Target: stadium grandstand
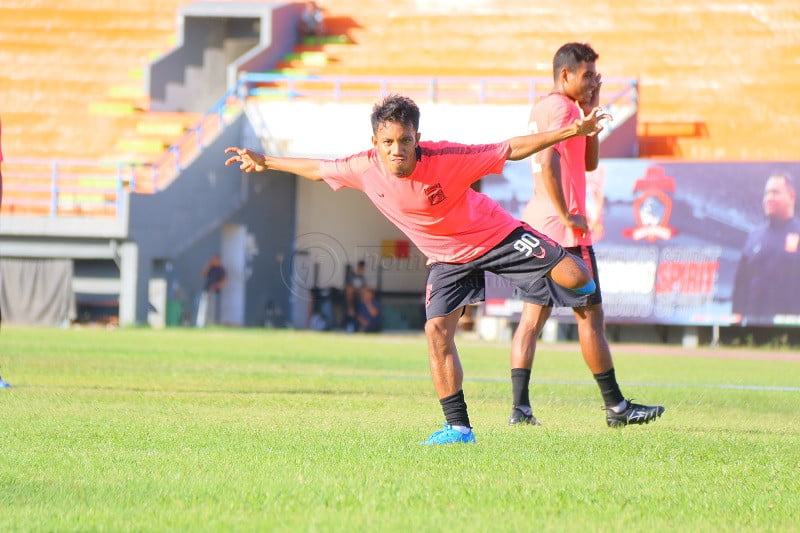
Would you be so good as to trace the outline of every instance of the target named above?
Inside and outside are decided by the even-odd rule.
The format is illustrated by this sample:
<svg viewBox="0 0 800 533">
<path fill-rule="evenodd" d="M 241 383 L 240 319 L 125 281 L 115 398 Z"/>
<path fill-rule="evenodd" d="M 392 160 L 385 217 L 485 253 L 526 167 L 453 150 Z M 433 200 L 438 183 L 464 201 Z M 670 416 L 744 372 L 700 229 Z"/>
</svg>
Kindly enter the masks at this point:
<svg viewBox="0 0 800 533">
<path fill-rule="evenodd" d="M 524 133 L 531 104 L 552 86 L 551 55 L 565 41 L 589 42 L 600 54 L 598 69 L 604 74 L 603 104 L 615 117 L 601 139 L 601 157 L 612 161 L 636 161 L 643 177 L 652 161 L 679 175 L 683 165 L 721 163 L 725 173 L 738 171 L 737 162 L 747 163 L 741 188 L 758 197 L 769 168 L 797 170 L 800 159 L 800 65 L 800 13 L 794 0 L 630 2 L 620 0 L 541 2 L 522 0 L 397 0 L 389 4 L 364 0 L 324 0 L 325 37 L 298 39 L 297 28 L 303 2 L 148 0 L 8 0 L 0 5 L 0 56 L 7 67 L 0 76 L 4 192 L 0 221 L 0 272 L 18 272 L 15 295 L 35 294 L 38 301 L 22 305 L 5 296 L 3 318 L 25 322 L 92 320 L 161 326 L 192 323 L 203 281 L 200 272 L 209 256 L 220 253 L 231 280 L 222 297 L 222 319 L 227 325 L 308 325 L 316 288 L 342 288 L 350 267 L 364 258 L 383 296 L 387 327 L 410 330 L 421 326 L 420 304 L 425 268 L 419 253 L 355 191 L 332 192 L 326 187 L 285 176 L 247 176 L 223 166 L 225 146 L 236 145 L 291 156 L 334 157 L 369 147 L 369 111 L 376 98 L 393 91 L 410 95 L 421 104 L 423 138 L 485 143 Z M 678 190 L 673 199 L 687 217 L 714 217 L 713 235 L 730 232 L 727 241 L 740 242 L 760 218 L 743 196 L 713 180 Z M 692 332 L 696 326 L 731 325 L 729 300 L 736 253 L 732 245 L 718 253 L 720 297 L 671 321 L 654 303 L 653 323 Z M 498 197 L 521 198 L 507 190 L 524 171 L 519 168 L 490 182 Z M 709 237 L 684 231 L 696 248 L 709 247 Z M 42 283 L 33 270 L 58 281 Z M 52 306 L 63 306 L 64 312 L 53 319 Z M 611 191 L 606 203 L 613 210 L 616 205 Z M 618 323 L 645 323 L 620 317 Z"/>
</svg>

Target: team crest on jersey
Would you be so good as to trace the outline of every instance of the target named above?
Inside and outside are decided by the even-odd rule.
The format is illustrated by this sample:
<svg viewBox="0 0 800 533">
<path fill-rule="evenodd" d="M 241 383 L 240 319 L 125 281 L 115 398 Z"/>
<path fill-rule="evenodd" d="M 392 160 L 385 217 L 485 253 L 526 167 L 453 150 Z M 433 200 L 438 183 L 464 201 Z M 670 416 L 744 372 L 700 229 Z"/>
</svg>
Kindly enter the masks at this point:
<svg viewBox="0 0 800 533">
<path fill-rule="evenodd" d="M 431 205 L 436 205 L 440 203 L 446 199 L 445 195 L 443 191 L 440 182 L 433 185 L 424 189 L 423 193 L 424 192 L 428 199 Z"/>
</svg>

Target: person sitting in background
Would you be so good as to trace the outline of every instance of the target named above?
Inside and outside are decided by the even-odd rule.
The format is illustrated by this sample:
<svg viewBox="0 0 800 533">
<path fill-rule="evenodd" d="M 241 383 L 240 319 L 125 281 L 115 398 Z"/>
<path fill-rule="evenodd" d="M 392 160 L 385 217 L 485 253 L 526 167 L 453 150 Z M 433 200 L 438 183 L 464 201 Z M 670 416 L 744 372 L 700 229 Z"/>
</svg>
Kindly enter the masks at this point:
<svg viewBox="0 0 800 533">
<path fill-rule="evenodd" d="M 320 41 L 325 34 L 325 30 L 324 15 L 322 11 L 314 1 L 310 1 L 306 3 L 298 25 L 299 33 L 299 39 L 301 43 L 307 38 L 315 38 Z"/>
<path fill-rule="evenodd" d="M 376 297 L 374 289 L 370 287 L 363 287 L 360 292 L 360 297 L 356 316 L 358 324 L 358 331 L 368 333 L 380 331 L 382 326 L 380 304 Z"/>
<path fill-rule="evenodd" d="M 227 273 L 221 262 L 220 256 L 216 254 L 209 259 L 201 274 L 204 279 L 204 288 L 201 298 L 201 304 L 198 308 L 198 314 L 197 327 L 203 327 L 207 324 L 219 324 L 220 320 L 221 306 L 220 298 L 221 290 L 227 285 Z"/>
<path fill-rule="evenodd" d="M 351 332 L 356 329 L 357 325 L 356 315 L 359 302 L 360 291 L 366 286 L 365 269 L 365 261 L 361 260 L 357 262 L 355 270 L 348 271 L 345 286 L 346 328 Z"/>
</svg>

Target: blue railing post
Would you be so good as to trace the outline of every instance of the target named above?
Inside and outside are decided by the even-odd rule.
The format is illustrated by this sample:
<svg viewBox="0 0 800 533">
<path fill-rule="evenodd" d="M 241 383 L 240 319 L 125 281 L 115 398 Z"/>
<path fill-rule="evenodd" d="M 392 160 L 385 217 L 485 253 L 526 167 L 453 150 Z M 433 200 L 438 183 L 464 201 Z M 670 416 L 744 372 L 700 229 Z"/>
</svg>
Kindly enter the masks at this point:
<svg viewBox="0 0 800 533">
<path fill-rule="evenodd" d="M 123 164 L 117 164 L 117 186 L 115 206 L 115 216 L 118 216 L 121 210 L 121 201 L 123 194 L 124 189 L 123 170 Z"/>
<path fill-rule="evenodd" d="M 243 73 L 239 78 L 236 86 L 233 90 L 240 100 L 245 100 L 249 92 L 249 84 L 247 78 L 247 74 Z"/>
<path fill-rule="evenodd" d="M 533 105 L 536 101 L 536 83 L 535 79 L 531 79 L 529 83 L 529 105 Z"/>
<path fill-rule="evenodd" d="M 129 189 L 134 192 L 136 185 L 135 165 L 134 164 L 130 164 L 129 163 L 128 168 L 130 174 L 129 183 Z"/>
<path fill-rule="evenodd" d="M 174 145 L 169 149 L 173 152 L 174 166 L 175 164 L 176 173 L 181 171 L 182 169 L 180 162 L 180 150 L 179 146 L 175 145 Z"/>
<path fill-rule="evenodd" d="M 51 184 L 51 195 L 50 216 L 57 216 L 58 212 L 58 162 L 54 161 L 52 165 Z"/>
</svg>

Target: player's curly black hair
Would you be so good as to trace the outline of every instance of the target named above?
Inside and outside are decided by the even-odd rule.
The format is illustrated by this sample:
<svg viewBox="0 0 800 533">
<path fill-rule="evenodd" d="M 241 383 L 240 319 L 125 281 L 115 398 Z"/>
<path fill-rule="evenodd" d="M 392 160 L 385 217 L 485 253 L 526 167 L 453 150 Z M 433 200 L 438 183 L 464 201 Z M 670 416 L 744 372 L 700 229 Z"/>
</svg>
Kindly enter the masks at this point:
<svg viewBox="0 0 800 533">
<path fill-rule="evenodd" d="M 417 132 L 419 128 L 420 111 L 415 102 L 410 98 L 396 94 L 394 95 L 389 95 L 380 102 L 375 104 L 371 116 L 371 120 L 373 133 L 377 133 L 378 126 L 386 122 L 396 122 L 401 124 L 413 126 Z"/>
<path fill-rule="evenodd" d="M 599 56 L 588 43 L 582 43 L 572 42 L 563 45 L 559 48 L 554 56 L 553 63 L 553 70 L 554 80 L 558 75 L 562 68 L 566 68 L 571 72 L 575 72 L 578 66 L 583 62 L 591 63 L 596 61 Z"/>
</svg>

